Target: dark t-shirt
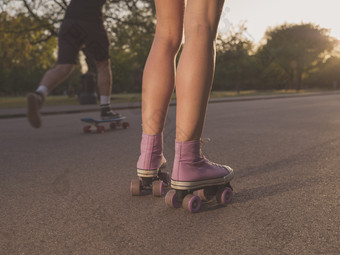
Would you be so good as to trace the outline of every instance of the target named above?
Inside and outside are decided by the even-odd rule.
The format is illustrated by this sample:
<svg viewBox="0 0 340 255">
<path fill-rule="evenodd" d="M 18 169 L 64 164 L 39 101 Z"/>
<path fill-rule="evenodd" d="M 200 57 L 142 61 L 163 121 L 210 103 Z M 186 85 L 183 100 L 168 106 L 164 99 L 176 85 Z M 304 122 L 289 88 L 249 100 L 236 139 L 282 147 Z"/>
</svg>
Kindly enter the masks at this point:
<svg viewBox="0 0 340 255">
<path fill-rule="evenodd" d="M 83 20 L 93 22 L 102 22 L 103 20 L 102 8 L 106 1 L 107 0 L 71 0 L 71 1 L 66 11 L 65 15 L 65 19 L 70 19 Z"/>
</svg>

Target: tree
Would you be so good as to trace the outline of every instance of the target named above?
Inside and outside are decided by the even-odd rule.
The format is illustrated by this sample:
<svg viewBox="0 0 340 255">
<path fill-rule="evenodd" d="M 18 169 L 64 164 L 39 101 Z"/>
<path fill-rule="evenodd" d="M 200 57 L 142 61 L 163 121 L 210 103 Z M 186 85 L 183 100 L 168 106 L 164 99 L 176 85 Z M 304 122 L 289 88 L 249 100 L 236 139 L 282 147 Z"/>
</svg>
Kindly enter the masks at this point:
<svg viewBox="0 0 340 255">
<path fill-rule="evenodd" d="M 113 48 L 114 71 L 115 77 L 121 77 L 118 79 L 115 78 L 115 82 L 122 83 L 114 87 L 126 90 L 119 85 L 124 84 L 127 90 L 136 90 L 137 83 L 141 74 L 146 57 L 146 52 L 151 44 L 151 32 L 154 28 L 154 21 L 155 9 L 152 0 L 107 0 L 104 10 L 104 15 L 106 26 L 110 35 Z M 13 18 L 22 17 L 29 21 L 17 22 L 15 29 L 11 26 L 6 25 L 0 26 L 0 31 L 4 42 L 8 36 L 12 35 L 17 38 L 17 44 L 12 47 L 18 52 L 28 52 L 18 44 L 25 41 L 21 39 L 29 34 L 35 33 L 34 37 L 30 36 L 30 44 L 40 49 L 41 55 L 47 57 L 43 59 L 35 59 L 36 63 L 46 63 L 42 66 L 41 75 L 34 75 L 36 84 L 45 70 L 51 67 L 55 64 L 55 55 L 50 51 L 45 49 L 44 45 L 50 45 L 55 51 L 56 47 L 56 39 L 61 22 L 70 0 L 20 0 L 16 1 L 4 0 L 0 7 L 0 11 Z M 31 72 L 31 65 L 23 69 L 20 65 L 16 65 L 17 71 L 16 78 L 24 77 L 24 72 Z M 3 70 L 0 70 L 2 88 L 4 83 L 8 88 L 12 88 L 12 81 L 8 80 L 9 75 L 5 76 Z M 95 66 L 92 59 L 85 50 L 84 53 L 90 66 Z M 8 61 L 1 62 L 9 69 Z M 1 47 L 7 49 L 10 45 Z M 23 90 L 29 90 L 30 85 Z M 22 84 L 22 81 L 18 81 L 17 84 Z M 120 76 L 123 72 L 125 77 Z M 135 79 L 130 78 L 135 75 Z M 33 79 L 32 75 L 29 79 Z"/>
<path fill-rule="evenodd" d="M 268 29 L 265 35 L 266 43 L 257 52 L 258 56 L 266 56 L 267 58 L 266 68 L 282 69 L 275 71 L 282 76 L 286 76 L 285 80 L 289 81 L 286 86 L 287 90 L 290 86 L 295 85 L 295 89 L 299 90 L 303 88 L 303 79 L 314 72 L 333 50 L 337 42 L 335 39 L 329 36 L 329 30 L 321 28 L 318 26 L 311 24 L 307 24 L 291 25 L 285 24 L 272 29 Z"/>
<path fill-rule="evenodd" d="M 241 89 L 245 87 L 250 86 L 252 74 L 251 73 L 252 69 L 251 66 L 252 60 L 250 55 L 253 45 L 251 41 L 243 36 L 246 29 L 242 24 L 236 32 L 235 29 L 231 29 L 229 33 L 225 36 L 218 36 L 217 43 L 217 53 L 216 70 L 214 90 L 234 89 L 239 93 Z"/>
<path fill-rule="evenodd" d="M 332 56 L 323 63 L 322 63 L 317 71 L 313 73 L 308 77 L 306 79 L 305 83 L 314 88 L 340 89 L 340 58 L 335 56 Z"/>
<path fill-rule="evenodd" d="M 34 19 L 23 14 L 20 14 L 14 17 L 5 12 L 1 12 L 0 15 L 0 30 L 2 35 L 0 38 L 0 93 L 20 93 L 26 90 L 29 90 L 37 84 L 32 79 L 42 74 L 44 70 L 51 67 L 51 63 L 55 61 L 55 57 L 56 39 L 51 39 L 47 41 L 40 42 L 39 39 L 47 32 L 43 28 L 37 29 L 38 25 Z"/>
<path fill-rule="evenodd" d="M 112 37 L 111 58 L 114 83 L 115 85 L 113 89 L 115 91 L 136 92 L 140 92 L 142 80 L 143 69 L 150 50 L 154 35 L 155 27 L 155 22 L 154 15 L 147 11 L 143 14 L 143 9 L 137 12 L 141 15 L 136 15 L 133 13 L 123 21 L 117 23 L 115 34 L 116 36 Z"/>
</svg>

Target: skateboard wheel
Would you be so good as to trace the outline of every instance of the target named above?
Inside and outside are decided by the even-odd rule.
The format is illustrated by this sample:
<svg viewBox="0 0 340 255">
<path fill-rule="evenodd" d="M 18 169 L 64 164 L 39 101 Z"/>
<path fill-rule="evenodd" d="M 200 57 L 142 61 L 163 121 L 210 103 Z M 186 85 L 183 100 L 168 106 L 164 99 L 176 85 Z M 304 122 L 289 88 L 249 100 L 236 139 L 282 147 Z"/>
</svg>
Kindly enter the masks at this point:
<svg viewBox="0 0 340 255">
<path fill-rule="evenodd" d="M 201 201 L 200 197 L 192 194 L 189 194 L 185 196 L 182 203 L 183 208 L 187 210 L 192 213 L 195 213 L 199 211 L 201 205 Z"/>
<path fill-rule="evenodd" d="M 231 202 L 233 194 L 233 192 L 231 188 L 228 187 L 224 189 L 221 189 L 217 192 L 216 197 L 217 201 L 222 204 L 227 204 Z"/>
<path fill-rule="evenodd" d="M 171 190 L 168 192 L 167 193 L 165 197 L 165 202 L 169 207 L 174 208 L 180 208 L 181 204 L 177 199 L 176 195 L 176 191 L 175 190 Z"/>
<path fill-rule="evenodd" d="M 105 131 L 105 127 L 103 126 L 97 126 L 97 132 L 100 133 L 104 133 Z"/>
<path fill-rule="evenodd" d="M 122 125 L 123 128 L 126 129 L 131 125 L 127 122 L 123 122 Z"/>
<path fill-rule="evenodd" d="M 203 202 L 204 201 L 208 201 L 213 199 L 213 196 L 209 194 L 208 195 L 208 190 L 204 189 L 200 189 L 202 190 L 198 190 L 197 194 Z"/>
<path fill-rule="evenodd" d="M 90 133 L 91 131 L 90 132 L 91 127 L 89 124 L 88 126 L 84 126 L 83 128 L 83 132 L 86 133 Z"/>
<path fill-rule="evenodd" d="M 151 184 L 153 185 L 152 187 L 152 191 L 154 196 L 161 197 L 163 194 L 164 189 L 163 188 L 163 181 L 158 180 L 156 181 L 155 181 Z"/>
<path fill-rule="evenodd" d="M 116 129 L 117 125 L 116 123 L 111 123 L 110 126 L 111 129 Z"/>
<path fill-rule="evenodd" d="M 141 194 L 141 184 L 140 180 L 132 180 L 130 184 L 130 192 L 132 196 L 140 196 Z"/>
</svg>

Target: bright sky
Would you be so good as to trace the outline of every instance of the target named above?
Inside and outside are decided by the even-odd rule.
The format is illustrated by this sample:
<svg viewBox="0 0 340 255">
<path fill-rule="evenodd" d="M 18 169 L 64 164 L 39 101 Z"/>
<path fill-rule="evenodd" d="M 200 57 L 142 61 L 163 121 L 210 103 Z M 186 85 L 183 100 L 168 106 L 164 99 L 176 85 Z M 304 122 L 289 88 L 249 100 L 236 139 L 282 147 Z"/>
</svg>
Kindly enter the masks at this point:
<svg viewBox="0 0 340 255">
<path fill-rule="evenodd" d="M 226 0 L 224 11 L 221 20 L 221 26 L 222 30 L 226 29 L 230 23 L 235 26 L 243 21 L 247 21 L 246 26 L 248 29 L 248 33 L 247 37 L 255 43 L 258 43 L 262 38 L 268 26 L 273 27 L 286 23 L 300 23 L 302 22 L 307 23 L 311 22 L 324 28 L 332 29 L 330 35 L 340 40 L 340 0 L 256 0 Z"/>
</svg>

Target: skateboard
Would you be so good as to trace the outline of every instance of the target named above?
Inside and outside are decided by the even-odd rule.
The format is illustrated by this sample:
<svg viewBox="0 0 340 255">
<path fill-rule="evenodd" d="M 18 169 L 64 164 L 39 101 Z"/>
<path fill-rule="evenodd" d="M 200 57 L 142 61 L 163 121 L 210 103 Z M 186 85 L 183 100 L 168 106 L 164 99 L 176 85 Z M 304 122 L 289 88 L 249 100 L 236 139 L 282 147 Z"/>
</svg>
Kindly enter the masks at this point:
<svg viewBox="0 0 340 255">
<path fill-rule="evenodd" d="M 83 132 L 86 133 L 92 133 L 94 128 L 94 132 L 103 133 L 105 132 L 105 126 L 101 125 L 107 123 L 111 124 L 109 125 L 111 129 L 115 129 L 118 127 L 123 127 L 121 128 L 126 129 L 130 126 L 129 122 L 121 122 L 127 118 L 124 116 L 122 116 L 122 117 L 110 119 L 100 120 L 96 120 L 92 118 L 81 118 L 80 120 L 83 122 L 91 124 L 83 127 Z"/>
</svg>

